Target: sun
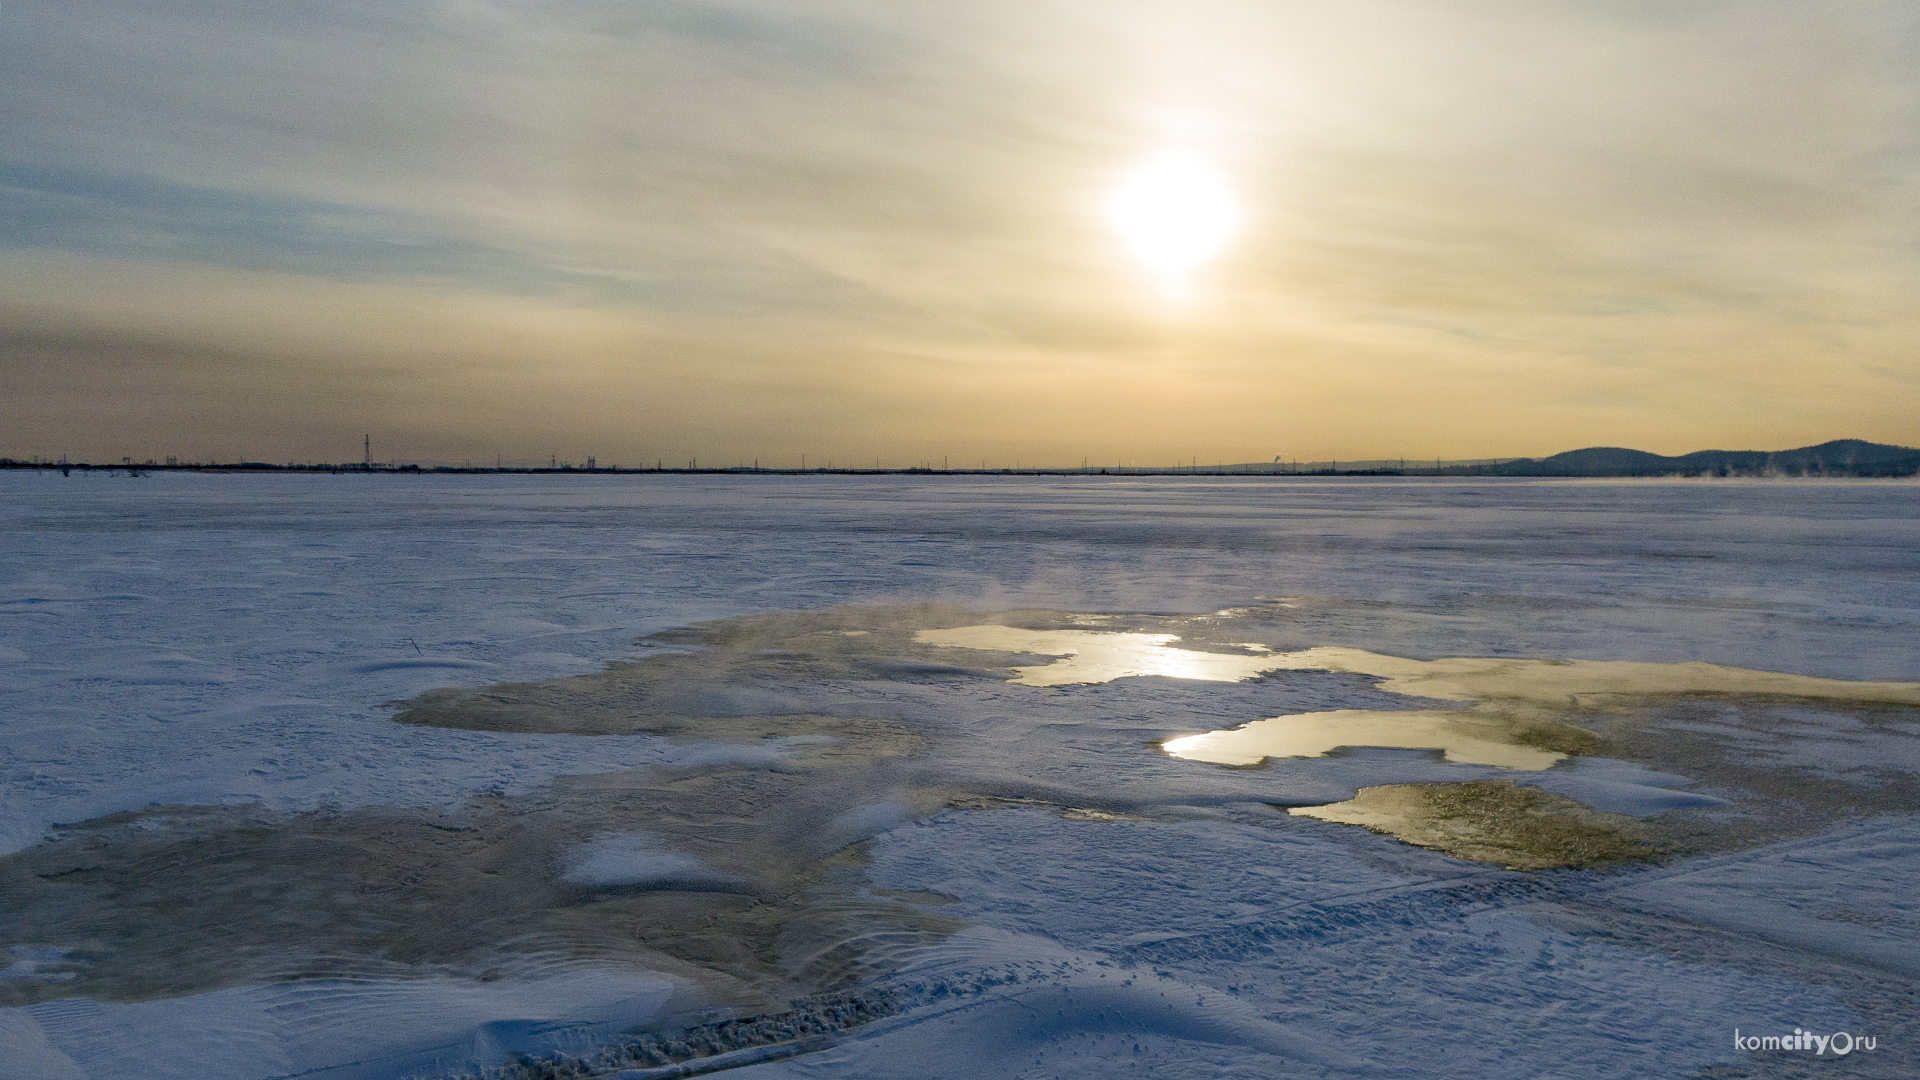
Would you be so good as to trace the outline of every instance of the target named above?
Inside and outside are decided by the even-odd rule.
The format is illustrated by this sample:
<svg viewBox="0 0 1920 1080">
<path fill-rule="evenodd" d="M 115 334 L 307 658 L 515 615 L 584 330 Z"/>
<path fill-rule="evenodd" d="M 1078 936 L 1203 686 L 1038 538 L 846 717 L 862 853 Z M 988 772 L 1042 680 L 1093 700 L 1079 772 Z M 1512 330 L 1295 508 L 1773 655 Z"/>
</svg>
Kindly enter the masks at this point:
<svg viewBox="0 0 1920 1080">
<path fill-rule="evenodd" d="M 1159 276 L 1178 280 L 1223 251 L 1241 220 L 1240 205 L 1217 173 L 1193 155 L 1171 150 L 1133 170 L 1115 192 L 1108 205 L 1109 220 L 1133 255 Z"/>
</svg>

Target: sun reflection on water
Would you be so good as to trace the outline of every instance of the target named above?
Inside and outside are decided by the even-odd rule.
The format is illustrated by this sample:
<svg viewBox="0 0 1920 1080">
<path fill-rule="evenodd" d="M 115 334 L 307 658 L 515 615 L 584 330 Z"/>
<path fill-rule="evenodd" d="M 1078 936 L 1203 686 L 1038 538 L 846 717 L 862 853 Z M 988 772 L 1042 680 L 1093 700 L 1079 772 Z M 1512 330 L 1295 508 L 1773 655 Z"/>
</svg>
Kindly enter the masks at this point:
<svg viewBox="0 0 1920 1080">
<path fill-rule="evenodd" d="M 1289 665 L 1288 661 L 1261 644 L 1242 645 L 1252 654 L 1205 652 L 1171 647 L 1178 635 L 1069 630 L 1026 630 L 1003 626 L 975 626 L 916 631 L 916 643 L 1010 653 L 1035 654 L 1062 658 L 1049 664 L 1014 667 L 1017 677 L 1010 681 L 1038 687 L 1099 683 L 1126 677 L 1147 676 L 1216 681 L 1242 681 Z"/>
</svg>

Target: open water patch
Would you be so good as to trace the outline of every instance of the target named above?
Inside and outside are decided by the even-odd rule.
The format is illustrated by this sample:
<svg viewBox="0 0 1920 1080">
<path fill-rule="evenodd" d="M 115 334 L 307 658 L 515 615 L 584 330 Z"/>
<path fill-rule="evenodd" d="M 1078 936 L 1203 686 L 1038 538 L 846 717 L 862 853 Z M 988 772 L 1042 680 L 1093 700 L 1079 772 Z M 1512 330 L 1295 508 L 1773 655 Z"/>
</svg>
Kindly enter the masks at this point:
<svg viewBox="0 0 1920 1080">
<path fill-rule="evenodd" d="M 1519 770 L 1544 770 L 1568 758 L 1563 752 L 1515 741 L 1509 726 L 1463 712 L 1340 710 L 1284 716 L 1255 721 L 1238 728 L 1170 739 L 1162 747 L 1174 757 L 1234 766 L 1256 765 L 1275 757 L 1322 757 L 1345 746 L 1441 750 L 1446 761 Z"/>
<path fill-rule="evenodd" d="M 1164 740 L 1159 747 L 1171 758 L 1253 769 L 1278 759 L 1314 759 L 1361 748 L 1432 750 L 1449 763 L 1523 773 L 1546 773 L 1600 751 L 1604 740 L 1591 724 L 1599 715 L 1646 715 L 1655 703 L 1694 699 L 1790 700 L 1858 710 L 1909 710 L 1920 705 L 1920 683 L 1831 679 L 1710 664 L 1482 657 L 1406 658 L 1335 645 L 1284 652 L 1254 641 L 1200 642 L 1200 648 L 1179 647 L 1183 635 L 1094 628 L 1028 629 L 996 623 L 918 631 L 914 641 L 943 648 L 1052 657 L 1047 663 L 1014 665 L 1011 683 L 1039 687 L 1089 685 L 1142 677 L 1228 682 L 1295 670 L 1369 676 L 1381 692 L 1459 705 L 1448 709 L 1342 709 L 1288 714 Z M 1706 811 L 1731 805 L 1729 798 L 1629 782 L 1625 786 L 1589 776 L 1521 785 L 1468 775 L 1456 781 L 1364 785 L 1349 799 L 1287 810 L 1290 814 L 1356 825 L 1450 854 L 1520 869 L 1592 865 L 1654 857 L 1667 850 L 1634 818 L 1687 810 Z M 1242 614 L 1228 609 L 1208 621 Z"/>
</svg>

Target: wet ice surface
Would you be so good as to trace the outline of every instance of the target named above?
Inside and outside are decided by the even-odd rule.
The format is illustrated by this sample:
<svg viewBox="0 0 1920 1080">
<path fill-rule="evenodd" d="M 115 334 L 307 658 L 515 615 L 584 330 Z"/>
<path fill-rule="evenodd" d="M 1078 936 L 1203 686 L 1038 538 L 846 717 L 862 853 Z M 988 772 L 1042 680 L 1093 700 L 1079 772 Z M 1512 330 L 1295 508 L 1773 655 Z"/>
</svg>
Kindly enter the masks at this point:
<svg viewBox="0 0 1920 1080">
<path fill-rule="evenodd" d="M 1061 658 L 1046 664 L 1015 666 L 1016 677 L 1010 681 L 1033 686 L 1063 686 L 1109 682 L 1119 678 L 1151 676 L 1206 681 L 1243 681 L 1290 666 L 1286 657 L 1275 657 L 1264 645 L 1236 643 L 1248 653 L 1208 651 L 1179 647 L 1177 635 L 1132 633 L 1108 630 L 1026 630 L 1005 626 L 981 625 L 918 631 L 913 638 L 919 643 L 972 650 L 1049 655 Z"/>
<path fill-rule="evenodd" d="M 116 477 L 0 474 L 0 840 L 8 851 L 35 845 L 51 825 L 161 804 L 263 804 L 274 810 L 460 806 L 469 796 L 539 797 L 556 779 L 646 765 L 780 768 L 813 745 L 394 725 L 382 704 L 433 687 L 579 675 L 632 654 L 640 636 L 736 614 L 939 601 L 970 608 L 1204 615 L 1270 598 L 1289 616 L 1263 644 L 1280 653 L 1335 646 L 1392 657 L 1696 661 L 1835 679 L 1909 681 L 1920 605 L 1920 487 L 1882 484 L 1439 483 L 755 478 Z M 958 898 L 938 910 L 973 927 L 897 956 L 896 982 L 923 988 L 914 1008 L 833 1049 L 747 1072 L 880 1076 L 1426 1074 L 1641 1076 L 1752 1062 L 1726 1048 L 1733 1027 L 1876 1030 L 1914 1015 L 1908 942 L 1920 839 L 1897 818 L 1644 870 L 1524 875 L 1454 860 L 1351 827 L 1287 817 L 1270 806 L 1338 802 L 1366 785 L 1513 778 L 1622 816 L 1711 811 L 1735 791 L 1672 768 L 1587 757 L 1524 776 L 1411 750 L 1362 750 L 1243 771 L 1166 758 L 1161 740 L 1293 713 L 1438 708 L 1354 674 L 1286 672 L 1241 683 L 1134 676 L 1095 686 L 1014 686 L 913 661 L 853 690 L 765 680 L 730 691 L 741 710 L 925 715 L 979 734 L 940 777 L 990 795 L 1099 805 L 1109 819 L 1019 807 L 920 814 L 878 790 L 829 822 L 836 843 L 871 837 L 874 888 Z M 494 976 L 422 970 L 409 979 L 239 987 L 131 1003 L 55 998 L 0 1014 L 0 1076 L 402 1075 L 494 1062 L 504 1048 L 569 1049 L 668 1013 L 665 975 L 588 960 Z M 1762 759 L 1832 761 L 1833 779 L 1912 769 L 1910 715 L 1860 721 L 1817 712 L 1766 730 L 1704 711 L 1673 723 Z M 546 852 L 556 876 L 725 887 L 703 864 L 642 834 L 612 833 Z M 1910 1023 L 1848 1069 L 1904 1076 L 1917 1036 Z M 58 976 L 66 942 L 33 940 L 4 955 L 19 977 Z"/>
<path fill-rule="evenodd" d="M 1387 712 L 1363 710 L 1338 710 L 1257 720 L 1238 728 L 1172 739 L 1163 746 L 1174 757 L 1227 765 L 1253 765 L 1269 758 L 1320 757 L 1343 747 L 1377 747 L 1440 750 L 1447 761 L 1520 770 L 1544 770 L 1567 758 L 1563 753 L 1516 744 L 1500 737 L 1500 730 L 1481 730 L 1471 716 L 1452 712 Z"/>
</svg>

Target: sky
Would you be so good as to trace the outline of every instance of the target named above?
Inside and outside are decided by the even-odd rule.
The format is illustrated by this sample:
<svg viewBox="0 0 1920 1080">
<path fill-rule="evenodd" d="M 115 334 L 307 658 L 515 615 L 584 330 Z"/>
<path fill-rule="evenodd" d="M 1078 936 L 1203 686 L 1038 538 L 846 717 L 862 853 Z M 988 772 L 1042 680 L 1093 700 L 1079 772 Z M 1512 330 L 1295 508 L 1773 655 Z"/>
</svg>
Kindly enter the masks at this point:
<svg viewBox="0 0 1920 1080">
<path fill-rule="evenodd" d="M 1055 464 L 1537 456 L 1594 444 L 1654 450 L 1781 449 L 1844 437 L 1920 445 L 1920 7 L 1904 1 L 1400 0 L 1071 0 L 694 2 L 8 0 L 0 12 L 0 456 L 358 461 L 364 434 L 381 460 L 740 464 Z M 1129 182 L 1177 159 L 1226 201 L 1217 248 L 1180 273 L 1142 261 L 1114 206 Z"/>
</svg>

